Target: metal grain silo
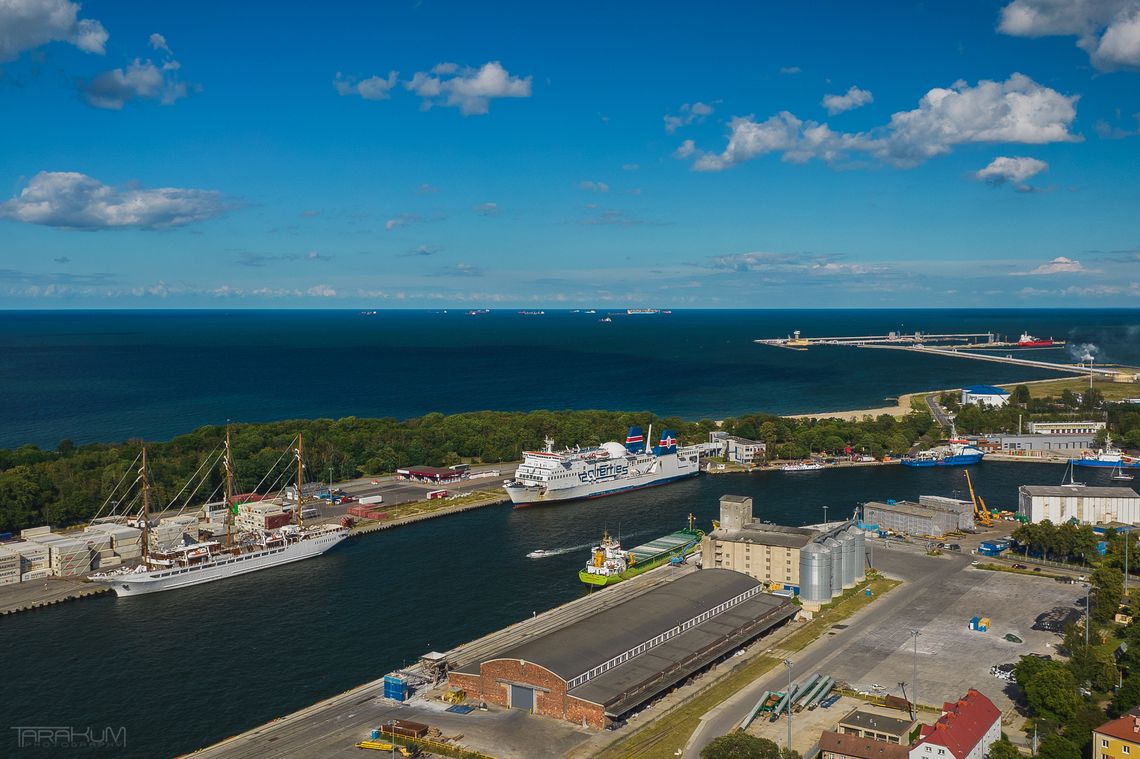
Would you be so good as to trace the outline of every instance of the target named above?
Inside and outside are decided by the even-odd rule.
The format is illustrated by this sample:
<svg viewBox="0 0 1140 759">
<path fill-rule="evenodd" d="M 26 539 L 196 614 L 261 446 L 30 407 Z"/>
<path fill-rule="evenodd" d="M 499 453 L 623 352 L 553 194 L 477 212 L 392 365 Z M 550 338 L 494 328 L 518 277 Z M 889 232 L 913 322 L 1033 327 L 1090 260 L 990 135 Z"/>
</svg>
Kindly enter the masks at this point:
<svg viewBox="0 0 1140 759">
<path fill-rule="evenodd" d="M 857 527 L 850 527 L 847 532 L 854 538 L 855 572 L 855 578 L 856 582 L 864 580 L 866 576 L 865 568 L 866 564 L 866 535 L 865 531 Z"/>
<path fill-rule="evenodd" d="M 833 537 L 828 537 L 823 541 L 823 545 L 830 550 L 831 578 L 830 589 L 832 598 L 839 595 L 843 587 L 843 573 L 842 544 Z"/>
<path fill-rule="evenodd" d="M 799 565 L 800 597 L 803 602 L 826 603 L 831 600 L 831 550 L 818 543 L 812 542 L 803 547 L 800 551 Z"/>
<path fill-rule="evenodd" d="M 854 587 L 855 583 L 856 570 L 855 549 L 855 538 L 851 536 L 847 530 L 842 530 L 835 538 L 841 544 L 842 557 L 841 561 L 842 567 L 842 588 L 846 589 Z"/>
</svg>

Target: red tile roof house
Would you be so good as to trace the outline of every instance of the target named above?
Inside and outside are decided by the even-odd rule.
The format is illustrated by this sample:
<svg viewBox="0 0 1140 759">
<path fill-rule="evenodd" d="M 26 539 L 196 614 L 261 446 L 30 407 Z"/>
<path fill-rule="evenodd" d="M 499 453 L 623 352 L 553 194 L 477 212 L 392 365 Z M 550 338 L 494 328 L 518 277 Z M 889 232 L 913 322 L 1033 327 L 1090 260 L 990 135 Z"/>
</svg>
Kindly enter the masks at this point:
<svg viewBox="0 0 1140 759">
<path fill-rule="evenodd" d="M 982 759 L 987 754 L 989 746 L 1001 738 L 1001 712 L 989 699 L 976 690 L 970 689 L 964 697 L 953 703 L 947 701 L 943 707 L 943 714 L 933 726 L 922 726 L 920 740 L 910 749 L 909 759 Z"/>
</svg>

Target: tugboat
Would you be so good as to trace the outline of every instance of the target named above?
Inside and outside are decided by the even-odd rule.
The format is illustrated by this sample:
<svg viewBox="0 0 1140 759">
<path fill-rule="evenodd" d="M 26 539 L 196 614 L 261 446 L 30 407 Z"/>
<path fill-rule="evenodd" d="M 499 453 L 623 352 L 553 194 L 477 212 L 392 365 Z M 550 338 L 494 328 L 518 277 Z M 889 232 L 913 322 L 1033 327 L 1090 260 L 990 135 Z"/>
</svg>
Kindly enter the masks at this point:
<svg viewBox="0 0 1140 759">
<path fill-rule="evenodd" d="M 1115 469 L 1140 468 L 1140 461 L 1124 454 L 1118 449 L 1113 446 L 1110 437 L 1106 437 L 1105 447 L 1094 453 L 1085 453 L 1079 458 L 1070 460 L 1073 465 L 1083 467 L 1110 468 Z"/>
</svg>

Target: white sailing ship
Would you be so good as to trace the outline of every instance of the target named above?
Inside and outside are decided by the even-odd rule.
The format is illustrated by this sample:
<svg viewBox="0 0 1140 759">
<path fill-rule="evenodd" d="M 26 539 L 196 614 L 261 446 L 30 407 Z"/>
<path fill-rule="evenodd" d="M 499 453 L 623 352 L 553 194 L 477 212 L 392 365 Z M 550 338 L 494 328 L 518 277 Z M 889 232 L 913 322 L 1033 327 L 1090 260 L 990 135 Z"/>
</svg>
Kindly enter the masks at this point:
<svg viewBox="0 0 1140 759">
<path fill-rule="evenodd" d="M 300 503 L 294 505 L 294 522 L 271 531 L 245 532 L 234 538 L 232 527 L 233 470 L 227 430 L 225 456 L 227 527 L 225 543 L 215 540 L 200 541 L 186 537 L 182 544 L 162 551 L 152 551 L 150 547 L 149 483 L 144 448 L 139 474 L 143 506 L 140 522 L 142 526 L 143 562 L 136 567 L 95 574 L 88 578 L 94 582 L 109 586 L 121 597 L 176 589 L 227 578 L 321 555 L 345 539 L 349 529 L 338 525 L 305 526 L 302 521 Z M 303 492 L 302 438 L 297 437 L 297 493 Z"/>
</svg>

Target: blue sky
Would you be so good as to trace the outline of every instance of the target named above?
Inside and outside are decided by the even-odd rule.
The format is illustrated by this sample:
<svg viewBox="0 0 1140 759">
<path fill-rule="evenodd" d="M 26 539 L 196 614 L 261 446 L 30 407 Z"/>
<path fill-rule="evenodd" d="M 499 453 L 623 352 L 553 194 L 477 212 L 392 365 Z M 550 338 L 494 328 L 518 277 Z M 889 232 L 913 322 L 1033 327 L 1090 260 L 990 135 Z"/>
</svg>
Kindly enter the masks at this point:
<svg viewBox="0 0 1140 759">
<path fill-rule="evenodd" d="M 1140 0 L 1024 0 L 958 3 L 572 3 L 150 3 L 0 0 L 0 248 L 0 308 L 111 307 L 461 307 L 1128 306 L 1140 303 Z"/>
</svg>

